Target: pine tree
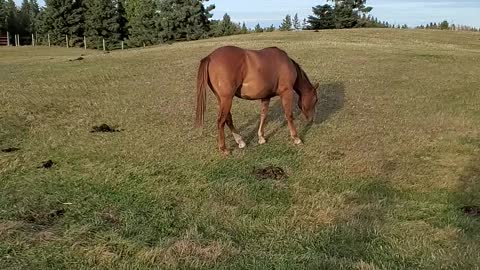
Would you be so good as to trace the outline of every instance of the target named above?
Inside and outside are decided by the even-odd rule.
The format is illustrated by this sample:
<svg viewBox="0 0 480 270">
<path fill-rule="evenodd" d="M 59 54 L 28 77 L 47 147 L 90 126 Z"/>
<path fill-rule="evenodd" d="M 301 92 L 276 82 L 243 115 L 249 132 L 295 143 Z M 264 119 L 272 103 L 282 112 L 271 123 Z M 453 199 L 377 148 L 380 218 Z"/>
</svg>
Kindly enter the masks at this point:
<svg viewBox="0 0 480 270">
<path fill-rule="evenodd" d="M 12 38 L 13 34 L 18 34 L 19 30 L 20 30 L 18 26 L 19 25 L 18 20 L 19 19 L 17 15 L 17 8 L 14 1 L 12 0 L 7 0 L 7 1 L 4 5 L 5 26 L 4 26 L 8 32 L 10 32 Z"/>
<path fill-rule="evenodd" d="M 298 17 L 298 14 L 295 14 L 292 22 L 293 26 L 294 29 L 298 31 L 299 29 L 300 31 L 301 27 L 300 21 Z"/>
<path fill-rule="evenodd" d="M 31 11 L 30 4 L 29 0 L 23 0 L 19 11 L 17 14 L 18 31 L 21 36 L 29 36 L 30 33 L 32 33 L 30 28 L 31 24 Z"/>
<path fill-rule="evenodd" d="M 247 29 L 246 25 L 244 21 L 241 27 L 240 34 L 247 34 L 248 32 L 248 27 Z"/>
<path fill-rule="evenodd" d="M 449 29 L 449 25 L 448 21 L 445 20 L 441 22 L 440 25 L 440 29 L 443 30 L 447 30 Z"/>
<path fill-rule="evenodd" d="M 292 20 L 290 15 L 286 15 L 286 16 L 281 25 L 280 28 L 281 31 L 290 31 L 292 28 Z"/>
<path fill-rule="evenodd" d="M 259 23 L 255 26 L 254 31 L 254 32 L 259 33 L 264 32 L 264 30 L 260 25 Z"/>
<path fill-rule="evenodd" d="M 327 4 L 325 5 L 320 5 L 312 8 L 314 15 L 308 17 L 308 22 L 310 26 L 311 29 L 331 29 L 335 28 L 335 16 L 333 8 L 329 5 Z"/>
<path fill-rule="evenodd" d="M 307 20 L 305 17 L 302 23 L 302 28 L 303 30 L 307 30 L 308 29 Z"/>
<path fill-rule="evenodd" d="M 46 0 L 46 7 L 42 16 L 43 33 L 49 33 L 52 44 L 65 45 L 65 36 L 68 35 L 69 41 L 69 46 L 77 46 L 83 44 L 84 17 L 83 0 L 77 0 L 73 1 L 69 0 Z"/>
<path fill-rule="evenodd" d="M 135 0 L 133 1 L 128 1 L 127 10 L 127 17 L 129 21 L 129 33 L 128 44 L 133 47 L 146 45 L 150 45 L 158 43 L 159 39 L 158 34 L 158 29 L 156 29 L 159 20 L 158 15 L 155 11 L 157 8 L 156 1 L 152 0 Z M 173 33 L 171 35 L 172 40 L 174 38 Z"/>
<path fill-rule="evenodd" d="M 117 11 L 115 4 L 112 0 L 86 0 L 85 7 L 86 7 L 85 18 L 85 35 L 88 41 L 88 44 L 98 49 L 103 48 L 103 40 L 105 40 L 106 46 L 109 50 L 119 45 L 120 35 L 120 17 Z"/>
<path fill-rule="evenodd" d="M 271 26 L 266 28 L 265 31 L 268 32 L 274 32 L 276 29 L 274 25 L 272 24 Z"/>
<path fill-rule="evenodd" d="M 128 37 L 128 20 L 126 10 L 126 0 L 116 0 L 116 6 L 118 17 L 119 28 L 120 40 L 126 40 Z"/>
<path fill-rule="evenodd" d="M 6 13 L 6 1 L 4 0 L 0 0 L 0 33 L 2 33 L 7 32 L 7 28 L 6 21 L 7 18 Z"/>
<path fill-rule="evenodd" d="M 226 13 L 225 13 L 222 20 L 216 25 L 215 34 L 215 36 L 219 37 L 222 36 L 227 36 L 234 35 L 238 30 L 238 28 L 236 24 L 235 24 L 231 21 L 231 17 Z"/>
</svg>

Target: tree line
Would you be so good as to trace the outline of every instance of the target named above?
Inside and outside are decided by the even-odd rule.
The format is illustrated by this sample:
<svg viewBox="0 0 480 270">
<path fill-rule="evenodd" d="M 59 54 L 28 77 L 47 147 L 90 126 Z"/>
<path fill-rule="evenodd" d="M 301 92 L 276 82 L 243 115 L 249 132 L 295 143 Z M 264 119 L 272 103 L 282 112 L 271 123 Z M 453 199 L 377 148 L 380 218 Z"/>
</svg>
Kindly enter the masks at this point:
<svg viewBox="0 0 480 270">
<path fill-rule="evenodd" d="M 100 47 L 104 39 L 108 48 L 113 48 L 124 41 L 131 47 L 155 44 L 172 41 L 194 40 L 218 35 L 219 29 L 212 29 L 211 12 L 216 6 L 204 4 L 209 0 L 45 0 L 45 7 L 39 7 L 37 0 L 24 0 L 18 9 L 13 0 L 0 0 L 0 32 L 8 32 L 26 36 L 33 34 L 44 38 L 48 34 L 51 44 L 56 45 L 65 44 L 67 36 L 70 46 L 83 46 L 85 36 L 89 47 Z M 227 28 L 231 26 L 221 25 Z"/>
<path fill-rule="evenodd" d="M 133 47 L 157 44 L 168 42 L 194 40 L 205 38 L 225 36 L 255 32 L 263 32 L 301 30 L 339 29 L 364 27 L 369 28 L 377 27 L 388 28 L 408 28 L 407 25 L 395 25 L 380 21 L 376 18 L 370 15 L 372 7 L 367 6 L 367 0 L 328 0 L 326 4 L 312 7 L 313 14 L 301 20 L 297 14 L 286 16 L 277 29 L 274 25 L 264 28 L 257 24 L 252 30 L 243 24 L 233 22 L 227 13 L 219 20 L 212 20 L 212 11 L 216 9 L 214 5 L 207 5 L 208 0 L 45 0 L 45 6 L 40 7 L 37 0 L 23 0 L 21 6 L 17 7 L 14 0 L 0 0 L 0 33 L 18 34 L 26 40 L 33 34 L 39 42 L 45 41 L 47 34 L 52 45 L 65 45 L 67 36 L 69 46 L 83 46 L 86 41 L 89 48 L 101 48 L 104 40 L 108 49 L 114 49 L 119 47 L 122 40 L 128 47 Z M 446 21 L 438 24 L 434 23 L 417 28 L 437 29 L 478 30 L 464 26 L 449 25 Z"/>
<path fill-rule="evenodd" d="M 464 31 L 476 31 L 476 32 L 480 31 L 480 28 L 470 27 L 471 26 L 451 24 L 446 20 L 443 21 L 438 23 L 434 22 L 425 25 L 421 25 L 416 27 L 418 29 L 428 29 L 445 30 Z"/>
</svg>

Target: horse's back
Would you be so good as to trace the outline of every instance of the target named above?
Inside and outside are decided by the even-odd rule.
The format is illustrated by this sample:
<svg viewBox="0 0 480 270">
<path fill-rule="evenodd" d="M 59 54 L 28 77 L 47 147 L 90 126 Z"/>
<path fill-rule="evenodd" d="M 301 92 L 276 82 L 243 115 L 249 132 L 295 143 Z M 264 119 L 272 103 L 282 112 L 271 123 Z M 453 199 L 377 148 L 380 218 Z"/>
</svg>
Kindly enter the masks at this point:
<svg viewBox="0 0 480 270">
<path fill-rule="evenodd" d="M 276 47 L 270 47 L 258 50 L 245 49 L 234 46 L 225 46 L 217 49 L 209 55 L 210 62 L 209 71 L 211 85 L 218 91 L 225 87 L 235 92 L 237 96 L 249 99 L 254 99 L 270 97 L 276 95 L 278 88 L 293 87 L 296 77 L 296 69 L 288 55 L 282 50 Z"/>
</svg>

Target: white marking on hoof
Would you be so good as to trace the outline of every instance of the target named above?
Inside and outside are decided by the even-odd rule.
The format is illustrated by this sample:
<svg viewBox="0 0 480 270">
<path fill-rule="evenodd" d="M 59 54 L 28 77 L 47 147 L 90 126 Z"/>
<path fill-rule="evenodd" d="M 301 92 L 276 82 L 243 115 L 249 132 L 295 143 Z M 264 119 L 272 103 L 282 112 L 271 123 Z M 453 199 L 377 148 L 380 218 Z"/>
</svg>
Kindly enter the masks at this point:
<svg viewBox="0 0 480 270">
<path fill-rule="evenodd" d="M 302 143 L 302 142 L 300 138 L 295 138 L 294 140 L 294 144 L 297 145 L 303 144 Z"/>
<path fill-rule="evenodd" d="M 246 147 L 246 145 L 241 136 L 241 135 L 234 133 L 233 132 L 233 136 L 240 149 L 242 149 Z"/>
<path fill-rule="evenodd" d="M 260 137 L 258 141 L 259 144 L 261 145 L 266 143 L 266 142 L 265 138 L 261 137 Z"/>
<path fill-rule="evenodd" d="M 246 147 L 246 144 L 243 140 L 239 142 L 238 145 L 240 149 L 242 149 Z"/>
</svg>

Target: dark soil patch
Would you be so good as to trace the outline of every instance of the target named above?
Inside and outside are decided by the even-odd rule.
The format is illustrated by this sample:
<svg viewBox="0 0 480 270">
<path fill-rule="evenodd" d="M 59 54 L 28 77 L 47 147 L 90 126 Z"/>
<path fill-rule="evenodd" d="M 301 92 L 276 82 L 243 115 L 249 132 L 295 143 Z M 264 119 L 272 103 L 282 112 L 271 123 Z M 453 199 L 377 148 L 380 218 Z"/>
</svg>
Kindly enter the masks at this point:
<svg viewBox="0 0 480 270">
<path fill-rule="evenodd" d="M 47 169 L 53 167 L 54 163 L 55 164 L 52 160 L 48 160 L 48 161 L 43 162 L 41 166 L 37 167 L 40 168 L 45 168 Z"/>
<path fill-rule="evenodd" d="M 11 147 L 10 148 L 2 149 L 1 152 L 8 153 L 15 152 L 20 150 L 19 148 Z"/>
<path fill-rule="evenodd" d="M 105 210 L 98 214 L 101 219 L 106 222 L 112 224 L 119 224 L 121 221 L 118 212 L 112 209 L 105 209 Z"/>
<path fill-rule="evenodd" d="M 465 206 L 460 209 L 468 216 L 476 217 L 480 216 L 480 207 L 478 206 Z"/>
<path fill-rule="evenodd" d="M 54 223 L 57 219 L 63 217 L 66 211 L 66 210 L 62 208 L 60 209 L 56 209 L 49 212 L 35 212 L 28 214 L 23 218 L 26 222 L 31 223 L 38 225 L 50 225 Z"/>
<path fill-rule="evenodd" d="M 332 151 L 327 153 L 328 158 L 331 160 L 339 160 L 345 157 L 345 153 L 342 152 L 337 150 L 336 151 Z"/>
<path fill-rule="evenodd" d="M 93 126 L 91 132 L 94 133 L 98 132 L 103 133 L 119 132 L 120 130 L 113 128 L 106 124 L 103 124 L 99 126 Z"/>
<path fill-rule="evenodd" d="M 265 168 L 255 169 L 253 173 L 257 179 L 262 179 L 262 180 L 266 179 L 281 180 L 288 178 L 284 170 L 279 167 L 269 166 Z"/>
<path fill-rule="evenodd" d="M 85 59 L 82 57 L 78 57 L 74 59 L 70 59 L 69 61 L 80 61 Z"/>
</svg>

